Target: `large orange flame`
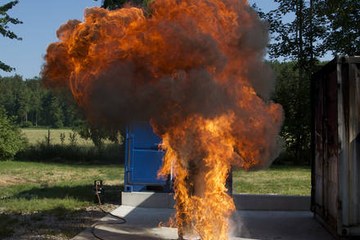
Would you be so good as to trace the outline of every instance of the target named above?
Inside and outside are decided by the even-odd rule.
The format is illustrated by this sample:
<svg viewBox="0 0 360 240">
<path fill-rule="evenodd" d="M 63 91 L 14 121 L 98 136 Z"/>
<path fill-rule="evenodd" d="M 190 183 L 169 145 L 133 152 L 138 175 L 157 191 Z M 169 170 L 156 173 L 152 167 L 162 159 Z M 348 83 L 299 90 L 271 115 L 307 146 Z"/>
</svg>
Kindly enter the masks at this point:
<svg viewBox="0 0 360 240">
<path fill-rule="evenodd" d="M 276 155 L 277 149 L 276 138 L 282 122 L 282 107 L 268 100 L 273 82 L 271 71 L 263 61 L 264 50 L 267 43 L 266 25 L 260 21 L 246 0 L 154 0 L 146 11 L 135 7 L 127 7 L 112 11 L 99 8 L 86 9 L 84 21 L 72 20 L 61 26 L 57 32 L 59 41 L 49 46 L 45 58 L 46 62 L 42 73 L 45 85 L 52 87 L 65 87 L 69 89 L 80 106 L 85 109 L 90 121 L 111 125 L 142 119 L 150 119 L 154 130 L 163 138 L 163 146 L 166 152 L 160 174 L 175 173 L 176 221 L 180 235 L 198 235 L 203 239 L 228 239 L 228 220 L 235 208 L 232 199 L 226 192 L 225 182 L 232 165 L 248 169 L 266 166 Z"/>
<path fill-rule="evenodd" d="M 166 153 L 160 174 L 168 174 L 173 170 L 175 174 L 175 182 L 176 217 L 179 234 L 183 236 L 197 234 L 203 239 L 227 239 L 228 231 L 228 221 L 231 214 L 235 208 L 232 199 L 226 192 L 225 182 L 230 168 L 231 160 L 233 157 L 233 148 L 235 141 L 231 133 L 231 128 L 234 118 L 234 114 L 225 114 L 213 119 L 205 119 L 199 116 L 193 116 L 182 123 L 181 126 L 176 126 L 163 136 L 164 146 Z"/>
</svg>

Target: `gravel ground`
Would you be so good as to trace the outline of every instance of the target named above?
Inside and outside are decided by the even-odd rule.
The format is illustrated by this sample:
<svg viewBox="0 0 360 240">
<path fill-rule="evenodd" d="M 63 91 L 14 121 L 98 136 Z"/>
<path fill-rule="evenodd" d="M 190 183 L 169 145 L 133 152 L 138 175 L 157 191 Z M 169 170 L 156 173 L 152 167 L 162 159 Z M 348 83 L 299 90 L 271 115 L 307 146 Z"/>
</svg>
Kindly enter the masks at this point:
<svg viewBox="0 0 360 240">
<path fill-rule="evenodd" d="M 52 214 L 40 213 L 13 215 L 11 217 L 13 224 L 12 233 L 11 237 L 2 238 L 0 234 L 0 239 L 9 240 L 40 240 L 44 239 L 53 240 L 64 240 L 71 239 L 79 233 L 93 224 L 106 215 L 98 206 L 91 206 L 84 209 L 68 213 L 60 210 Z M 101 206 L 105 211 L 109 212 L 117 208 L 119 205 L 109 204 L 105 204 Z"/>
</svg>

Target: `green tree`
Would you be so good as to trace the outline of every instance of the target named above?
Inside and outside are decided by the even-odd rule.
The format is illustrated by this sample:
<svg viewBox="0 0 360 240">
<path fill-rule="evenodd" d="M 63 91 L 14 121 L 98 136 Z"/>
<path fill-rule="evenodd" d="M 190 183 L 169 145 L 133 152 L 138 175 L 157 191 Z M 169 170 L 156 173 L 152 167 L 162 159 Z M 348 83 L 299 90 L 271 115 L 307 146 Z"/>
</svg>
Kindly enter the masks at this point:
<svg viewBox="0 0 360 240">
<path fill-rule="evenodd" d="M 130 3 L 131 4 L 137 6 L 146 6 L 153 0 L 102 0 L 102 4 L 101 7 L 111 10 L 117 9 L 122 7 L 125 5 Z M 98 0 L 94 0 L 96 1 Z"/>
<path fill-rule="evenodd" d="M 0 77 L 0 106 L 2 106 L 9 115 L 13 115 L 15 114 L 13 110 L 14 109 L 15 109 L 15 98 L 14 90 L 12 86 L 11 81 L 12 78 L 7 77 L 3 77 L 5 78 Z"/>
<path fill-rule="evenodd" d="M 324 47 L 323 41 L 326 37 L 327 31 L 326 20 L 322 15 L 322 1 L 318 0 L 274 0 L 279 6 L 278 8 L 266 13 L 259 10 L 259 13 L 261 17 L 270 23 L 271 42 L 269 45 L 269 54 L 272 59 L 284 58 L 286 60 L 295 61 L 300 75 L 306 74 L 311 71 L 319 58 L 324 56 L 327 50 Z M 293 20 L 287 20 L 293 16 Z"/>
<path fill-rule="evenodd" d="M 28 122 L 28 114 L 30 110 L 31 102 L 30 103 L 31 98 L 30 91 L 25 85 L 23 82 L 20 86 L 22 87 L 17 91 L 16 100 L 16 105 L 18 120 L 21 126 L 26 123 Z"/>
<path fill-rule="evenodd" d="M 269 54 L 272 59 L 276 59 L 280 57 L 292 62 L 286 65 L 275 65 L 274 68 L 277 68 L 278 80 L 275 96 L 275 100 L 284 105 L 285 113 L 285 122 L 281 133 L 286 142 L 288 152 L 293 155 L 296 163 L 300 164 L 307 160 L 310 147 L 310 79 L 317 58 L 321 57 L 324 53 L 320 41 L 326 33 L 322 23 L 322 19 L 314 18 L 314 10 L 313 1 L 297 0 L 274 0 L 280 7 L 265 14 L 260 12 L 260 16 L 270 22 L 270 31 L 272 38 L 269 48 Z M 292 21 L 288 21 L 283 17 L 292 13 L 294 17 Z"/>
<path fill-rule="evenodd" d="M 7 115 L 13 117 L 17 124 L 23 127 L 36 126 L 64 127 L 62 126 L 71 127 L 77 125 L 77 122 L 81 121 L 82 117 L 79 113 L 78 107 L 72 98 L 70 92 L 60 91 L 51 91 L 43 87 L 39 78 L 23 80 L 21 76 L 16 75 L 9 77 L 0 77 L 0 104 L 5 110 Z"/>
<path fill-rule="evenodd" d="M 12 77 L 8 77 L 0 78 L 0 86 L 1 90 L 0 95 L 0 102 L 1 106 L 5 109 L 7 114 L 10 116 L 14 116 L 17 120 L 21 119 L 18 116 L 19 102 L 20 92 L 24 89 L 22 77 L 18 75 L 16 75 Z"/>
<path fill-rule="evenodd" d="M 16 76 L 0 78 L 0 104 L 6 111 L 9 116 L 14 116 L 18 124 L 22 125 L 28 122 L 28 117 L 32 107 L 36 103 L 32 101 L 32 89 L 28 87 L 25 81 L 23 81 L 22 77 L 18 75 L 14 75 Z"/>
<path fill-rule="evenodd" d="M 0 158 L 1 160 L 13 158 L 14 157 L 16 153 L 25 148 L 26 144 L 26 141 L 22 135 L 19 129 L 13 122 L 11 118 L 7 117 L 3 108 L 0 108 Z"/>
<path fill-rule="evenodd" d="M 280 63 L 276 61 L 271 63 L 271 65 L 275 72 L 277 78 L 277 82 L 273 96 L 273 100 L 281 104 L 284 110 L 285 118 L 280 135 L 285 142 L 288 156 L 292 160 L 297 164 L 308 163 L 310 151 L 310 113 L 309 109 L 310 103 L 310 93 L 308 81 L 306 78 L 300 78 L 296 62 L 286 62 Z M 301 84 L 302 81 L 307 81 L 303 84 Z"/>
<path fill-rule="evenodd" d="M 360 55 L 360 28 L 359 24 L 360 18 L 360 1 L 352 0 L 329 0 L 327 1 L 319 1 L 316 7 L 319 9 L 317 18 L 321 18 L 324 19 L 327 29 L 326 36 L 323 40 L 323 48 L 328 51 L 330 51 L 334 54 Z"/>
<path fill-rule="evenodd" d="M 25 82 L 26 87 L 27 87 L 30 92 L 29 100 L 31 104 L 30 103 L 29 115 L 29 119 L 34 126 L 38 126 L 38 125 L 40 118 L 40 114 L 42 110 L 42 101 L 44 94 L 45 96 L 46 91 L 40 84 L 40 80 L 37 78 L 33 78 L 35 79 L 30 79 Z"/>
<path fill-rule="evenodd" d="M 15 6 L 18 2 L 18 0 L 14 0 L 16 1 L 10 1 L 10 2 L 3 5 L 0 5 L 0 34 L 4 37 L 12 39 L 20 40 L 22 39 L 15 34 L 15 33 L 10 30 L 9 29 L 9 24 L 20 24 L 22 23 L 19 19 L 10 17 L 8 13 L 7 12 Z M 6 72 L 10 72 L 15 69 L 13 68 L 1 61 L 0 62 L 0 70 L 2 70 Z"/>
<path fill-rule="evenodd" d="M 279 7 L 267 13 L 262 12 L 261 9 L 257 9 L 261 18 L 269 22 L 272 41 L 269 47 L 269 53 L 272 58 L 283 57 L 296 61 L 301 67 L 314 68 L 317 63 L 316 59 L 324 56 L 326 53 L 331 52 L 335 55 L 343 54 L 352 55 L 360 55 L 360 29 L 359 25 L 360 17 L 360 1 L 352 0 L 273 0 Z M 288 21 L 291 16 L 295 16 L 292 21 Z"/>
<path fill-rule="evenodd" d="M 63 127 L 63 114 L 60 102 L 59 101 L 51 92 L 49 92 L 44 96 L 42 108 L 43 109 L 42 116 L 42 120 L 43 120 L 42 124 L 53 128 L 59 128 Z"/>
</svg>

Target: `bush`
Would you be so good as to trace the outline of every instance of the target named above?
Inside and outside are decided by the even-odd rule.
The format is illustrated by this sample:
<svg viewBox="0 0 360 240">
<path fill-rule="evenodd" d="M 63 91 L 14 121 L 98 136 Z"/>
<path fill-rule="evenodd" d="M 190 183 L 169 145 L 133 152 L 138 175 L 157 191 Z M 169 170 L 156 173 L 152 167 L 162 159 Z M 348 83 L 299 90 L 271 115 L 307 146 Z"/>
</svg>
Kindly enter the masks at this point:
<svg viewBox="0 0 360 240">
<path fill-rule="evenodd" d="M 26 141 L 24 137 L 23 137 L 19 128 L 14 124 L 12 119 L 7 116 L 2 108 L 0 108 L 0 158 L 1 160 L 6 159 L 10 159 L 14 157 L 16 153 L 22 150 L 26 147 Z"/>
<path fill-rule="evenodd" d="M 33 146 L 29 146 L 26 150 L 19 153 L 16 158 L 19 160 L 40 161 L 45 162 L 71 162 L 82 163 L 86 162 L 91 163 L 124 163 L 124 152 L 123 145 L 115 144 L 107 144 L 100 148 L 92 146 L 69 145 L 59 144 L 48 144 L 45 142 L 43 142 Z"/>
<path fill-rule="evenodd" d="M 31 121 L 26 121 L 22 123 L 21 126 L 23 128 L 28 128 L 33 127 L 33 125 Z"/>
</svg>

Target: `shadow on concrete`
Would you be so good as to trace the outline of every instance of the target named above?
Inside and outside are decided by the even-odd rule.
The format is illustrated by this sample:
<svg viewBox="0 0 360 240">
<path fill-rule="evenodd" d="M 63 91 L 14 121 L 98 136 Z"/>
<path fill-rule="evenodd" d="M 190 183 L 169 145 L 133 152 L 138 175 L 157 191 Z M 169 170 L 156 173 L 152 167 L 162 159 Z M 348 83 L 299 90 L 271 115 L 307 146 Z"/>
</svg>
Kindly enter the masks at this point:
<svg viewBox="0 0 360 240">
<path fill-rule="evenodd" d="M 232 218 L 233 222 L 233 236 L 242 238 L 259 239 L 288 239 L 303 240 L 334 239 L 313 217 L 312 213 L 308 211 L 237 211 Z"/>
<path fill-rule="evenodd" d="M 104 225 L 97 225 L 94 232 L 98 238 L 102 239 L 111 240 L 125 239 L 128 240 L 143 240 L 173 239 L 177 239 L 177 234 L 176 229 L 172 228 L 152 228 L 136 226 L 132 226 L 124 225 L 120 227 L 113 227 L 116 225 L 112 225 L 111 222 L 105 222 Z M 86 239 L 90 239 L 95 236 L 90 236 L 90 238 L 83 238 Z M 111 228 L 109 227 L 114 226 Z"/>
</svg>

